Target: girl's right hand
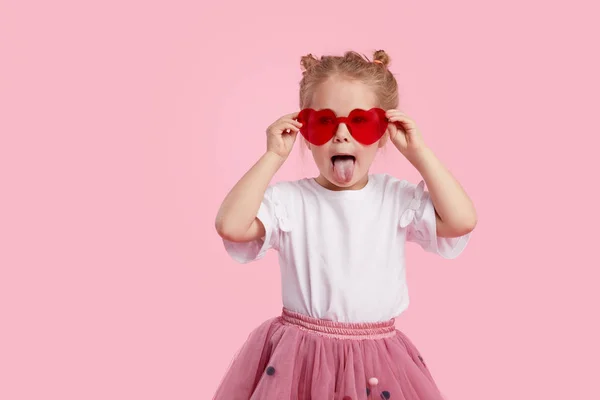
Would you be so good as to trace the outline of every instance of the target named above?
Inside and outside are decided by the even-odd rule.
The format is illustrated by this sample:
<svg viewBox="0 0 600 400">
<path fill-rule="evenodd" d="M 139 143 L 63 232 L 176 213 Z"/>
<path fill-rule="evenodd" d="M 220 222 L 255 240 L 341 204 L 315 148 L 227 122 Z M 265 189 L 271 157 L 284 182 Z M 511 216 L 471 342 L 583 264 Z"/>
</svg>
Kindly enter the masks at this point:
<svg viewBox="0 0 600 400">
<path fill-rule="evenodd" d="M 300 128 L 302 124 L 294 119 L 298 116 L 299 112 L 295 112 L 281 117 L 268 127 L 266 131 L 267 135 L 267 151 L 276 154 L 286 160 L 292 149 Z"/>
</svg>

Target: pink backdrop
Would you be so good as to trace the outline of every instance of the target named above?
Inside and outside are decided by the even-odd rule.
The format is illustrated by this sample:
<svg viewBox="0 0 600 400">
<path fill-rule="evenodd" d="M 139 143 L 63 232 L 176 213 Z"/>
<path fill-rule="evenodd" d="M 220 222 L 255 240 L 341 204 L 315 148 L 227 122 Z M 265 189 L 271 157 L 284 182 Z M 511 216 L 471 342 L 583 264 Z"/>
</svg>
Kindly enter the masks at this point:
<svg viewBox="0 0 600 400">
<path fill-rule="evenodd" d="M 274 252 L 258 263 L 242 266 L 228 258 L 212 225 L 217 209 L 226 192 L 265 150 L 264 130 L 276 117 L 296 110 L 300 55 L 338 53 L 351 49 L 370 55 L 379 47 L 389 52 L 401 89 L 401 109 L 415 119 L 429 145 L 461 181 L 476 203 L 480 221 L 468 249 L 458 260 L 444 261 L 411 245 L 409 252 L 410 309 L 398 319 L 398 327 L 407 333 L 427 357 L 429 367 L 449 400 L 551 399 L 600 398 L 597 382 L 600 358 L 598 317 L 600 265 L 597 258 L 598 240 L 598 105 L 599 79 L 597 7 L 577 2 L 508 1 L 496 4 L 478 1 L 429 2 L 386 1 L 364 4 L 345 1 L 171 2 L 4 1 L 0 2 L 0 337 L 0 399 L 209 399 L 234 354 L 252 328 L 280 311 L 280 277 Z M 416 181 L 420 177 L 393 147 L 388 147 L 371 171 L 385 171 Z M 302 156 L 298 146 L 275 180 L 294 179 L 316 173 L 309 154 Z"/>
</svg>

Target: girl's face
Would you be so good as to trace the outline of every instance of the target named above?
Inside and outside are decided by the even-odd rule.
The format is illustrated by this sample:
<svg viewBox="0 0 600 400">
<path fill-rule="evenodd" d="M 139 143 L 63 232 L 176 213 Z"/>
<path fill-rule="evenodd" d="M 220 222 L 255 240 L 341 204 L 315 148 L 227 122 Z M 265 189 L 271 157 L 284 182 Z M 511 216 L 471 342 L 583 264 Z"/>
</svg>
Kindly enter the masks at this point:
<svg viewBox="0 0 600 400">
<path fill-rule="evenodd" d="M 371 145 L 364 145 L 356 141 L 350 133 L 346 124 L 340 123 L 334 137 L 326 143 L 320 146 L 308 144 L 320 173 L 317 182 L 330 190 L 360 189 L 365 186 L 368 180 L 369 169 L 375 157 L 377 150 L 385 144 L 387 133 L 377 142 Z M 318 86 L 314 93 L 310 107 L 316 110 L 327 109 L 333 110 L 337 116 L 348 116 L 352 110 L 357 109 L 369 110 L 374 107 L 379 107 L 377 99 L 371 88 L 361 82 L 334 77 Z"/>
</svg>

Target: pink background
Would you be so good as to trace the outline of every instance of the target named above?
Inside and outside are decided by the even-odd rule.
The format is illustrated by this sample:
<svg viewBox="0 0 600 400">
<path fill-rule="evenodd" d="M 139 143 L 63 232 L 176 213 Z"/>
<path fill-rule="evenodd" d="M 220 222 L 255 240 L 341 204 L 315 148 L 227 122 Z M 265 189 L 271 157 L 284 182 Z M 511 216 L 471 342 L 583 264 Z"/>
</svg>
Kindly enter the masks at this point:
<svg viewBox="0 0 600 400">
<path fill-rule="evenodd" d="M 265 150 L 264 129 L 277 117 L 296 110 L 300 57 L 308 52 L 319 55 L 353 49 L 369 55 L 379 47 L 389 52 L 401 89 L 401 109 L 415 119 L 429 145 L 459 179 L 476 203 L 480 220 L 469 247 L 458 260 L 446 261 L 411 246 L 408 257 L 411 305 L 397 325 L 414 340 L 449 400 L 551 399 L 600 398 L 597 382 L 600 361 L 598 229 L 598 103 L 599 79 L 597 7 L 577 2 L 507 1 L 500 3 L 473 1 L 435 2 L 261 1 L 215 2 L 38 2 L 0 1 L 0 399 L 209 399 L 238 347 L 260 322 L 280 312 L 280 279 L 275 252 L 252 265 L 237 265 L 226 254 L 213 226 L 216 211 L 227 191 Z M 417 172 L 390 146 L 371 169 L 417 181 Z M 316 174 L 311 158 L 297 147 L 274 180 L 293 179 Z"/>
</svg>

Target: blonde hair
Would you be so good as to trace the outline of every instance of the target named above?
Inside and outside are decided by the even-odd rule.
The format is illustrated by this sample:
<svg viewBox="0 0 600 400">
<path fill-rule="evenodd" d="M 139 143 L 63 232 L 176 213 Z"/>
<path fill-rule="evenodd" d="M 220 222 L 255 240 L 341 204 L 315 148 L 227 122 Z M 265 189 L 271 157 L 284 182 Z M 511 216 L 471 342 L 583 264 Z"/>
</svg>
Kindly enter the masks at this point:
<svg viewBox="0 0 600 400">
<path fill-rule="evenodd" d="M 353 51 L 348 51 L 342 56 L 334 56 L 330 55 L 322 56 L 319 60 L 310 54 L 301 57 L 301 65 L 303 69 L 303 76 L 300 82 L 299 101 L 301 109 L 310 106 L 314 92 L 319 85 L 328 79 L 335 76 L 348 79 L 361 81 L 372 88 L 379 102 L 379 106 L 385 110 L 398 108 L 399 98 L 397 81 L 388 68 L 391 59 L 384 50 L 376 50 L 373 55 L 373 62 L 365 56 Z"/>
</svg>

